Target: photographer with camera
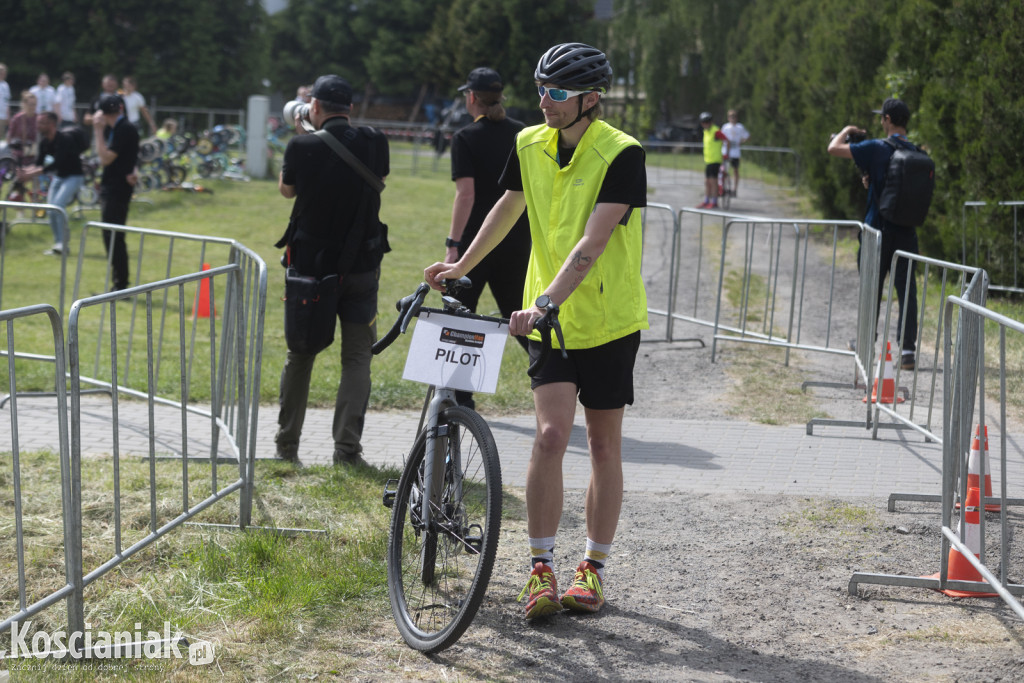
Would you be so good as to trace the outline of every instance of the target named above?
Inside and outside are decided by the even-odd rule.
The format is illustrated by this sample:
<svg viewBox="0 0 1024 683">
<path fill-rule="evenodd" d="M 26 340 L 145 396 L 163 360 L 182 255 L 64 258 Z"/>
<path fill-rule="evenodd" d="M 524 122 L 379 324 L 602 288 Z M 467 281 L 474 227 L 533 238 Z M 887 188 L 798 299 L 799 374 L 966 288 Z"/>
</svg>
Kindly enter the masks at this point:
<svg viewBox="0 0 1024 683">
<path fill-rule="evenodd" d="M 886 142 L 887 137 L 906 142 L 906 129 L 910 116 L 909 107 L 899 99 L 890 98 L 885 100 L 881 109 L 873 112 L 880 115 L 880 123 L 886 138 L 868 140 L 868 131 L 850 124 L 831 138 L 827 150 L 831 156 L 851 159 L 856 163 L 868 192 L 866 213 L 863 223 L 881 231 L 882 241 L 876 313 L 876 328 L 884 281 L 889 271 L 894 253 L 899 250 L 914 254 L 919 254 L 916 227 L 895 224 L 885 219 L 880 211 L 879 199 L 886 183 L 889 163 L 895 151 L 894 145 Z M 906 327 L 900 343 L 902 350 L 901 368 L 909 370 L 914 369 L 917 331 L 917 295 L 914 263 L 900 258 L 893 275 L 899 300 L 899 313 L 897 330 L 903 329 L 902 321 L 906 319 Z M 908 264 L 910 269 L 909 288 L 907 274 Z M 858 249 L 857 263 L 859 268 L 860 254 Z"/>
<path fill-rule="evenodd" d="M 336 309 L 326 312 L 332 341 L 335 314 L 341 323 L 341 373 L 333 420 L 334 464 L 364 464 L 360 442 L 370 391 L 371 346 L 376 339 L 377 294 L 381 259 L 386 247 L 386 228 L 379 221 L 381 179 L 389 173 L 389 152 L 386 136 L 368 127 L 355 128 L 348 124 L 353 92 L 348 82 L 336 75 L 323 75 L 314 82 L 309 103 L 293 103 L 285 117 L 296 124 L 297 134 L 286 147 L 278 187 L 283 197 L 296 199 L 287 231 L 276 246 L 286 248 L 285 262 L 299 274 L 318 280 L 336 277 Z M 275 438 L 277 458 L 299 464 L 298 441 L 305 415 L 312 370 L 317 353 L 292 350 L 291 340 L 280 383 L 278 430 Z"/>
</svg>

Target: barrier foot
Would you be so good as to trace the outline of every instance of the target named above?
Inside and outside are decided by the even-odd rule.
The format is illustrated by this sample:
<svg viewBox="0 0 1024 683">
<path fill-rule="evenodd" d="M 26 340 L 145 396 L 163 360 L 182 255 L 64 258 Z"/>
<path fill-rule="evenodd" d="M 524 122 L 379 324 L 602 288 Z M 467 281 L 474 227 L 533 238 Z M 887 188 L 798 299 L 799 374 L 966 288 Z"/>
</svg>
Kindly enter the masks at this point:
<svg viewBox="0 0 1024 683">
<path fill-rule="evenodd" d="M 837 420 L 829 418 L 813 418 L 806 424 L 806 435 L 813 435 L 813 426 L 820 425 L 854 427 L 859 427 L 865 429 L 870 429 L 870 423 L 866 421 L 851 421 Z"/>
<path fill-rule="evenodd" d="M 296 528 L 285 528 L 254 526 L 250 525 L 245 527 L 245 531 L 253 530 L 264 531 L 288 537 L 293 537 L 302 534 L 327 534 L 328 530 Z M 201 523 L 189 522 L 184 525 L 209 528 L 218 528 L 226 530 L 243 530 L 238 525 L 210 523 Z"/>
<path fill-rule="evenodd" d="M 820 387 L 846 389 L 855 389 L 863 387 L 859 383 L 855 384 L 852 384 L 848 382 L 833 382 L 811 381 L 806 381 L 801 384 L 801 391 L 805 394 L 808 387 Z"/>
<path fill-rule="evenodd" d="M 889 495 L 887 507 L 888 512 L 895 512 L 895 505 L 896 501 L 931 502 L 937 503 L 941 503 L 941 495 L 934 494 L 893 493 Z M 1007 498 L 1005 502 L 1006 506 L 1024 506 L 1024 498 Z M 986 511 L 996 513 L 999 509 L 989 509 L 991 505 L 986 505 Z M 1000 500 L 997 498 L 987 497 L 986 500 Z M 959 510 L 959 502 L 955 505 Z"/>
<path fill-rule="evenodd" d="M 991 586 L 986 582 L 981 582 L 954 580 L 947 580 L 944 586 L 939 578 L 884 574 L 879 574 L 856 572 L 852 576 L 848 585 L 848 593 L 852 596 L 858 596 L 858 585 L 863 584 L 923 588 L 934 590 L 940 590 L 944 588 L 965 591 L 991 590 Z M 1006 588 L 1012 595 L 1024 595 L 1024 585 L 1014 584 L 1007 584 Z"/>
</svg>

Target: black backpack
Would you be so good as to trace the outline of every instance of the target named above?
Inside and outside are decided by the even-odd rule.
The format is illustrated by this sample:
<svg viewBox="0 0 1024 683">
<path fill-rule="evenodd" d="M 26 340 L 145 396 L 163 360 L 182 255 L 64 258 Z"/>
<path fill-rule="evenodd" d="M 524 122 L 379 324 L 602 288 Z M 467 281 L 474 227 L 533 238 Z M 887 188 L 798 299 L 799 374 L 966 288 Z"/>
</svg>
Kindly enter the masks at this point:
<svg viewBox="0 0 1024 683">
<path fill-rule="evenodd" d="M 878 202 L 881 215 L 888 222 L 901 227 L 917 227 L 925 222 L 934 191 L 935 181 L 935 165 L 931 158 L 922 150 L 904 139 L 890 137 L 883 141 L 894 149 L 887 168 L 886 179 L 881 191 Z"/>
</svg>

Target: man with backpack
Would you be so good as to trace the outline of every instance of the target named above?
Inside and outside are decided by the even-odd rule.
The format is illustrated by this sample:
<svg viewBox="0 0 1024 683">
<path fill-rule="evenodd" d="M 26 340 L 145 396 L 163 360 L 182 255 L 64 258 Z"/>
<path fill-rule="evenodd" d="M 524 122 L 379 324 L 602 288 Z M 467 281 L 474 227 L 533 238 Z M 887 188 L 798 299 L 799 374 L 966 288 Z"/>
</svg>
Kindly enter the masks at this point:
<svg viewBox="0 0 1024 683">
<path fill-rule="evenodd" d="M 866 139 L 867 131 L 850 124 L 832 138 L 828 146 L 828 153 L 833 156 L 853 159 L 860 170 L 868 191 L 867 208 L 864 223 L 881 231 L 882 239 L 878 294 L 879 306 L 883 292 L 883 284 L 891 266 L 893 254 L 897 251 L 919 254 L 916 226 L 921 224 L 926 216 L 934 184 L 934 167 L 927 155 L 909 142 L 906 136 L 910 113 L 906 104 L 899 99 L 889 98 L 874 113 L 879 114 L 885 137 L 880 139 Z M 905 319 L 905 328 L 900 343 L 902 349 L 901 368 L 908 370 L 914 369 L 917 331 L 917 295 L 914 263 L 905 259 L 899 259 L 893 274 L 899 299 L 898 335 Z M 908 264 L 910 269 L 909 286 L 907 276 Z"/>
</svg>

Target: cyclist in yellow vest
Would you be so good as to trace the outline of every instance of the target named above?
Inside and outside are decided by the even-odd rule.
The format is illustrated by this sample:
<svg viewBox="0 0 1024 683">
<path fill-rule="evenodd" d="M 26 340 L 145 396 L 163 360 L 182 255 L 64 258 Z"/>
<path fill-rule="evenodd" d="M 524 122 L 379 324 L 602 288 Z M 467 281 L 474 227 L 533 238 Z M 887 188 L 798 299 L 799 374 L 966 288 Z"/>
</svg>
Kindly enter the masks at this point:
<svg viewBox="0 0 1024 683">
<path fill-rule="evenodd" d="M 716 124 L 714 126 L 712 113 L 702 112 L 700 116 L 700 122 L 703 129 L 703 153 L 705 164 L 705 195 L 702 203 L 696 208 L 717 208 L 718 190 L 718 177 L 721 165 L 729 149 L 729 140 Z"/>
<path fill-rule="evenodd" d="M 633 404 L 633 368 L 642 330 L 647 328 L 646 297 L 640 270 L 642 239 L 639 208 L 646 206 L 645 152 L 636 140 L 598 119 L 601 96 L 610 87 L 612 70 L 603 52 L 579 42 L 553 46 L 540 58 L 534 74 L 546 123 L 521 130 L 500 182 L 505 191 L 460 259 L 452 264 L 436 263 L 425 269 L 425 279 L 439 290 L 441 280 L 462 277 L 502 240 L 525 209 L 529 217 L 532 243 L 522 308 L 510 315 L 510 334 L 528 335 L 531 361 L 540 354 L 540 337 L 532 328 L 549 301 L 559 305 L 568 359 L 555 352 L 532 381 L 538 426 L 527 474 L 526 491 L 531 574 L 520 598 L 527 596 L 526 616 L 529 620 L 565 609 L 595 613 L 604 604 L 603 579 L 622 504 L 621 430 L 625 404 Z M 577 398 L 584 407 L 592 472 L 586 500 L 587 541 L 583 559 L 577 566 L 571 588 L 559 597 L 553 567 L 553 551 L 563 503 L 562 462 L 573 426 Z"/>
</svg>

